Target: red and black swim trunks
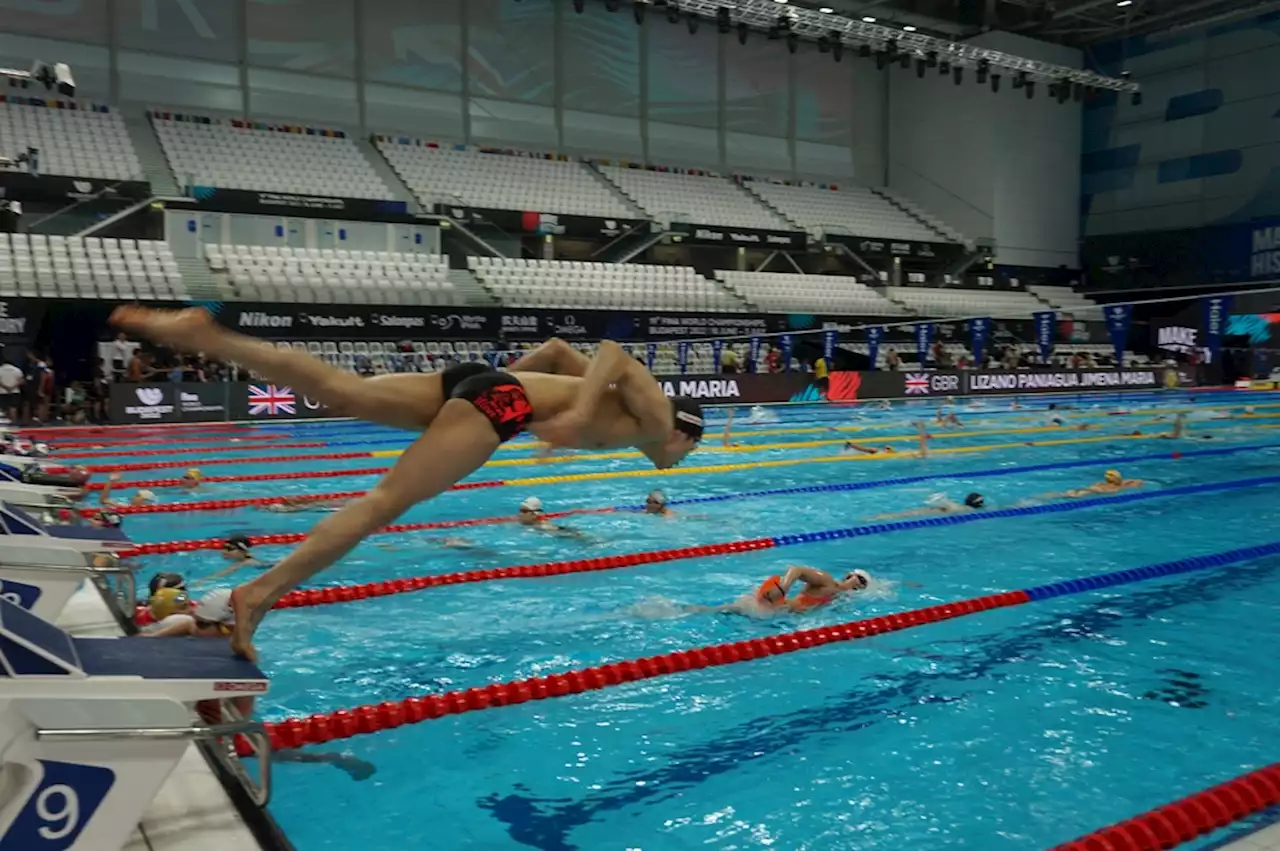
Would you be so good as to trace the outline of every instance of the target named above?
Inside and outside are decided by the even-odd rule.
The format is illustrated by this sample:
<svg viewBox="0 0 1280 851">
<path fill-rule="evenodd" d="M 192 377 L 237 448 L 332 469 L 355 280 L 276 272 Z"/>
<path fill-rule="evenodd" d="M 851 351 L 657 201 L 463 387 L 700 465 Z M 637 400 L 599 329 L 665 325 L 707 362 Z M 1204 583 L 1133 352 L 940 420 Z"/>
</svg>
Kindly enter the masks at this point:
<svg viewBox="0 0 1280 851">
<path fill-rule="evenodd" d="M 469 402 L 488 419 L 502 443 L 511 440 L 523 431 L 533 419 L 533 411 L 522 385 L 514 376 L 479 363 L 466 363 L 451 367 L 442 374 L 444 395 L 448 399 L 462 399 Z"/>
</svg>

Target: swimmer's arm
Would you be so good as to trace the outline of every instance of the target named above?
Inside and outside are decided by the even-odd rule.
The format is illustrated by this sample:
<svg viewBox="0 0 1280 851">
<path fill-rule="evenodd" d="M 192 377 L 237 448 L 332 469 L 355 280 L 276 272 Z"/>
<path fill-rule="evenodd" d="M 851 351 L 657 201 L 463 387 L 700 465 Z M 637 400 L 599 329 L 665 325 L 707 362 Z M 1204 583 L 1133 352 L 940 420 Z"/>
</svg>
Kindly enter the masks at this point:
<svg viewBox="0 0 1280 851">
<path fill-rule="evenodd" d="M 121 480 L 122 474 L 118 472 L 110 474 L 103 486 L 102 490 L 99 494 L 100 505 L 115 506 L 116 504 L 111 500 L 110 496 L 113 486 Z"/>
<path fill-rule="evenodd" d="M 601 399 L 610 385 L 616 385 L 626 410 L 639 424 L 642 438 L 653 440 L 665 440 L 673 428 L 671 403 L 656 380 L 648 370 L 628 355 L 617 342 L 606 340 L 601 342 L 596 356 L 584 375 L 576 406 L 578 413 L 588 418 L 594 415 Z"/>
<path fill-rule="evenodd" d="M 160 638 L 165 637 L 188 636 L 193 635 L 194 620 L 185 618 L 162 627 L 156 631 L 142 633 L 143 637 Z"/>
<path fill-rule="evenodd" d="M 784 591 L 789 593 L 791 586 L 797 581 L 802 581 L 810 586 L 821 587 L 833 585 L 834 581 L 830 575 L 824 571 L 806 566 L 792 565 L 787 570 L 780 583 Z"/>
<path fill-rule="evenodd" d="M 733 409 L 730 407 L 728 414 L 724 431 L 722 437 L 722 444 L 724 447 L 729 448 L 733 446 L 731 439 L 731 432 L 733 420 Z"/>
<path fill-rule="evenodd" d="M 916 422 L 919 438 L 919 457 L 926 458 L 928 454 L 928 435 L 924 422 Z"/>
<path fill-rule="evenodd" d="M 245 567 L 260 564 L 254 560 L 250 559 L 236 563 L 219 572 L 199 580 L 194 581 L 191 585 L 198 586 L 232 575 Z"/>
</svg>

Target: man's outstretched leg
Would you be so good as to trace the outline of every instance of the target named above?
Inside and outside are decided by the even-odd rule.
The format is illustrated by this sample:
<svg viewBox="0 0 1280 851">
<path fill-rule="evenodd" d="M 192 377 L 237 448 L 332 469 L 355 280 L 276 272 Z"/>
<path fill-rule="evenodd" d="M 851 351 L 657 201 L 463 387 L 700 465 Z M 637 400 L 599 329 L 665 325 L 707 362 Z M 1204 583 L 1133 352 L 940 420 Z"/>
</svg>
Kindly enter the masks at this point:
<svg viewBox="0 0 1280 851">
<path fill-rule="evenodd" d="M 290 350 L 278 349 L 269 343 L 232 331 L 216 324 L 204 309 L 160 310 L 130 306 L 117 308 L 110 317 L 113 324 L 175 350 L 190 353 L 203 353 L 219 360 L 238 363 L 280 385 L 285 385 L 330 407 L 337 414 L 407 429 L 421 429 L 428 425 L 444 402 L 441 380 L 438 375 L 402 374 L 365 379 L 343 371 L 307 354 Z"/>
<path fill-rule="evenodd" d="M 393 521 L 412 505 L 436 496 L 483 465 L 499 446 L 499 439 L 489 420 L 470 403 L 456 398 L 443 406 L 429 429 L 404 452 L 392 469 L 376 487 L 317 524 L 301 545 L 268 571 L 236 589 L 231 600 L 236 619 L 230 646 L 238 653 L 253 659 L 252 637 L 258 625 L 273 604 L 304 581 L 334 564 L 369 534 Z"/>
</svg>

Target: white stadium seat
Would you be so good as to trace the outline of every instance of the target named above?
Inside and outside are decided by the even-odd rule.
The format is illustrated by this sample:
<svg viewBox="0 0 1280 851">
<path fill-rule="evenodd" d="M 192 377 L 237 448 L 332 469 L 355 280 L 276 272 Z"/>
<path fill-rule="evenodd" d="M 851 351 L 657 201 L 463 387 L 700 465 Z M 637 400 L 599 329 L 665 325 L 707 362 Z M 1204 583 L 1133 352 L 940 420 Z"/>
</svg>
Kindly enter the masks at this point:
<svg viewBox="0 0 1280 851">
<path fill-rule="evenodd" d="M 428 209 L 437 203 L 488 209 L 531 211 L 554 214 L 571 214 L 626 219 L 636 219 L 637 213 L 579 162 L 484 153 L 470 150 L 457 150 L 379 139 L 378 147 L 396 172 Z"/>
<path fill-rule="evenodd" d="M 0 104 L 0 154 L 12 158 L 32 147 L 39 150 L 39 172 L 43 174 L 94 178 L 117 181 L 144 181 L 143 172 L 120 113 L 103 111 L 104 107 L 75 103 L 76 109 L 23 104 L 11 100 Z"/>
<path fill-rule="evenodd" d="M 169 246 L 163 241 L 106 239 L 0 233 L 0 298 L 20 296 L 46 298 L 126 299 L 143 301 L 188 299 L 188 294 Z"/>
<path fill-rule="evenodd" d="M 205 245 L 205 255 L 213 272 L 224 274 L 239 300 L 274 302 L 445 305 L 461 304 L 462 300 L 447 277 L 449 261 L 441 255 L 337 249 L 317 249 L 251 245 L 211 245 Z"/>
<path fill-rule="evenodd" d="M 874 290 L 854 278 L 837 276 L 717 271 L 715 276 L 748 301 L 764 311 L 777 313 L 806 312 L 877 316 L 900 316 L 908 313 L 903 307 L 882 297 Z"/>
<path fill-rule="evenodd" d="M 728 179 L 709 176 L 602 165 L 600 171 L 653 218 L 665 222 L 673 221 L 791 232 L 796 227 L 760 203 L 750 194 Z"/>
<path fill-rule="evenodd" d="M 175 120 L 168 113 L 151 112 L 152 122 L 171 168 L 180 185 L 380 200 L 396 197 L 349 137 L 240 126 L 219 119 Z M 282 128 L 292 125 L 261 125 Z"/>
<path fill-rule="evenodd" d="M 476 258 L 472 272 L 506 306 L 578 309 L 637 309 L 678 311 L 745 312 L 747 306 L 713 281 L 708 280 L 689 267 L 635 264 L 616 264 L 573 261 L 553 261 L 501 258 Z"/>
<path fill-rule="evenodd" d="M 1047 306 L 1028 293 L 1020 291 L 992 291 L 968 289 L 951 289 L 887 287 L 885 291 L 886 296 L 904 305 L 924 317 L 965 317 L 988 316 L 995 318 L 1028 318 L 1035 312 L 1046 310 Z"/>
<path fill-rule="evenodd" d="M 765 181 L 751 181 L 745 184 L 752 192 L 810 232 L 846 233 L 863 237 L 931 242 L 951 241 L 946 235 L 929 227 L 869 189 L 853 186 L 835 189 L 777 184 Z"/>
</svg>

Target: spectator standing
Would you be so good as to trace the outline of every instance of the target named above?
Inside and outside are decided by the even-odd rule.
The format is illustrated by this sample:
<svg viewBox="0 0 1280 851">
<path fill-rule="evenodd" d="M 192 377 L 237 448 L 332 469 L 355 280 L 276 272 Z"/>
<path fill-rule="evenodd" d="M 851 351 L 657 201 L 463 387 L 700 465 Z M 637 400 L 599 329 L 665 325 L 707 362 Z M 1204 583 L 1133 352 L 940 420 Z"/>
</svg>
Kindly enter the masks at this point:
<svg viewBox="0 0 1280 851">
<path fill-rule="evenodd" d="M 899 369 L 901 365 L 901 358 L 894 348 L 890 347 L 885 355 L 885 368 L 890 371 L 895 371 Z M 874 368 L 874 364 L 871 366 Z"/>
<path fill-rule="evenodd" d="M 138 383 L 151 380 L 155 376 L 155 371 L 152 365 L 153 357 L 151 353 L 139 350 L 135 350 L 128 363 L 123 380 L 132 383 Z"/>
<path fill-rule="evenodd" d="M 23 370 L 11 363 L 4 361 L 0 366 L 0 407 L 11 422 L 17 422 L 22 398 L 22 391 L 24 380 Z"/>
<path fill-rule="evenodd" d="M 87 390 L 90 417 L 93 421 L 101 423 L 106 421 L 106 409 L 110 394 L 110 385 L 113 379 L 104 358 L 97 358 L 91 383 Z"/>
<path fill-rule="evenodd" d="M 118 380 L 122 380 L 128 365 L 133 358 L 138 347 L 137 343 L 128 340 L 126 334 L 120 332 L 110 346 L 111 364 L 114 375 Z"/>
</svg>

